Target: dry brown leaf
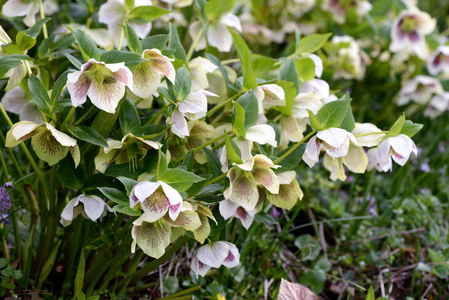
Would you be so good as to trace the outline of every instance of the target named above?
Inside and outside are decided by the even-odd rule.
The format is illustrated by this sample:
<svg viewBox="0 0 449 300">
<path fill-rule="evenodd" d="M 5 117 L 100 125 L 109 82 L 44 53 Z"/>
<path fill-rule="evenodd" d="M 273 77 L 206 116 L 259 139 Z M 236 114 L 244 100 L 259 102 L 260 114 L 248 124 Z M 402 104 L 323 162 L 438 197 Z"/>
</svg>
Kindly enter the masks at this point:
<svg viewBox="0 0 449 300">
<path fill-rule="evenodd" d="M 319 300 L 319 297 L 314 294 L 309 288 L 298 283 L 293 283 L 288 281 L 284 279 L 282 279 L 278 296 L 278 300 Z"/>
</svg>

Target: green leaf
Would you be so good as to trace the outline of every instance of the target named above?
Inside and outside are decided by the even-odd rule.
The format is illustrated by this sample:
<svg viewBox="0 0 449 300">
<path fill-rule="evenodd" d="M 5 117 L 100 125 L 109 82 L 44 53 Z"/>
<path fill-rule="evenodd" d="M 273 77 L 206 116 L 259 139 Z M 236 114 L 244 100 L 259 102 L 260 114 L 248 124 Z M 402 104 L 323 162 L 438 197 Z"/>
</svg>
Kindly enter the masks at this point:
<svg viewBox="0 0 449 300">
<path fill-rule="evenodd" d="M 374 3 L 372 8 L 369 12 L 370 15 L 374 17 L 381 17 L 386 15 L 391 9 L 393 2 L 390 0 L 379 0 L 375 2 Z"/>
<path fill-rule="evenodd" d="M 178 100 L 182 100 L 183 99 L 189 94 L 190 94 L 191 84 L 191 77 L 189 72 L 185 66 L 183 66 L 177 70 L 176 74 L 175 83 L 173 86 L 173 92 L 175 96 Z"/>
<path fill-rule="evenodd" d="M 77 28 L 73 28 L 68 27 L 73 33 L 78 44 L 81 50 L 82 55 L 85 60 L 86 61 L 87 61 L 91 58 L 93 58 L 98 61 L 100 61 L 100 55 L 99 51 L 97 47 L 90 37 L 89 37 L 81 30 Z"/>
<path fill-rule="evenodd" d="M 125 8 L 127 11 L 131 10 L 134 6 L 135 5 L 135 1 L 133 0 L 126 0 L 124 1 L 125 3 Z"/>
<path fill-rule="evenodd" d="M 65 35 L 58 40 L 51 46 L 51 51 L 53 52 L 59 50 L 63 50 L 70 47 L 70 45 L 74 43 L 76 40 L 73 33 L 68 33 L 70 34 Z"/>
<path fill-rule="evenodd" d="M 256 77 L 256 78 L 259 77 L 263 78 L 265 76 L 274 69 L 275 69 L 274 64 L 276 64 L 277 60 L 272 58 L 260 55 L 255 54 L 251 56 L 253 57 L 252 64 L 253 70 Z"/>
<path fill-rule="evenodd" d="M 102 62 L 108 63 L 117 63 L 124 62 L 127 67 L 132 71 L 136 67 L 142 62 L 145 61 L 141 56 L 141 54 L 134 53 L 116 50 L 112 50 L 102 54 L 100 58 Z"/>
<path fill-rule="evenodd" d="M 344 119 L 340 126 L 341 128 L 347 130 L 345 131 L 351 132 L 354 130 L 355 126 L 355 122 L 351 106 L 348 107 L 348 108 Z"/>
<path fill-rule="evenodd" d="M 1 47 L 4 53 L 10 55 L 18 54 L 21 55 L 23 54 L 23 51 L 15 42 L 11 42 L 11 43 L 1 45 Z"/>
<path fill-rule="evenodd" d="M 128 206 L 121 205 L 117 205 L 112 208 L 113 210 L 121 213 L 124 214 L 131 216 L 141 216 L 141 213 L 137 211 L 130 208 L 128 204 Z"/>
<path fill-rule="evenodd" d="M 169 44 L 168 48 L 174 50 L 175 50 L 174 55 L 174 57 L 181 60 L 186 61 L 186 54 L 184 49 L 179 38 L 176 27 L 171 23 L 170 22 L 169 37 Z"/>
<path fill-rule="evenodd" d="M 423 128 L 423 125 L 421 124 L 411 122 L 413 121 L 407 120 L 406 120 L 403 125 L 402 130 L 401 128 L 400 134 L 404 134 L 411 138 Z"/>
<path fill-rule="evenodd" d="M 64 88 L 65 88 L 68 74 L 69 74 L 75 71 L 72 70 L 66 70 L 65 72 L 60 75 L 54 84 L 52 89 L 51 96 L 51 105 L 53 109 L 54 107 Z"/>
<path fill-rule="evenodd" d="M 38 54 L 39 58 L 42 58 L 46 56 L 50 51 L 50 49 L 55 37 L 55 35 L 51 35 L 51 36 L 43 40 L 42 41 L 38 47 Z"/>
<path fill-rule="evenodd" d="M 293 82 L 284 81 L 280 81 L 276 84 L 283 88 L 285 95 L 286 105 L 284 106 L 278 106 L 276 107 L 278 111 L 287 116 L 291 116 L 293 104 L 296 96 L 296 89 Z"/>
<path fill-rule="evenodd" d="M 240 104 L 242 108 L 243 108 L 245 113 L 244 122 L 244 129 L 248 129 L 253 126 L 257 124 L 259 111 L 258 101 L 257 98 L 252 90 L 248 92 L 247 92 L 239 98 L 236 102 L 236 103 Z M 236 118 L 236 115 L 234 115 L 234 118 Z"/>
<path fill-rule="evenodd" d="M 0 257 L 0 269 L 2 269 L 6 267 L 8 263 L 8 260 L 7 259 L 2 257 L 1 259 Z"/>
<path fill-rule="evenodd" d="M 218 176 L 222 173 L 221 170 L 222 165 L 216 153 L 213 151 L 207 148 L 203 148 L 203 152 L 205 153 L 207 160 L 208 170 L 208 174 L 210 174 L 214 175 L 214 177 Z"/>
<path fill-rule="evenodd" d="M 133 8 L 129 13 L 128 16 L 128 20 L 133 22 L 134 23 L 144 23 L 151 22 L 170 12 L 170 11 L 160 7 L 156 6 L 141 6 Z"/>
<path fill-rule="evenodd" d="M 233 126 L 233 130 L 239 138 L 245 138 L 246 134 L 245 127 L 245 110 L 239 103 L 235 102 L 234 104 L 233 102 L 233 115 L 234 113 L 232 128 Z"/>
<path fill-rule="evenodd" d="M 36 43 L 36 39 L 33 38 L 28 35 L 23 31 L 21 31 L 16 34 L 16 43 L 19 48 L 20 48 L 22 53 L 32 48 Z"/>
<path fill-rule="evenodd" d="M 188 172 L 182 169 L 176 168 L 178 169 L 170 169 L 166 171 L 159 176 L 158 175 L 158 180 L 159 180 L 168 184 L 174 188 L 180 193 L 188 189 L 192 184 L 205 180 L 204 178 L 198 176 L 192 172 Z"/>
<path fill-rule="evenodd" d="M 296 90 L 295 97 L 299 92 L 299 78 L 296 67 L 295 62 L 291 59 L 286 59 L 282 64 L 279 71 L 279 79 L 283 81 L 287 81 L 293 83 Z"/>
<path fill-rule="evenodd" d="M 163 280 L 163 286 L 164 292 L 169 293 L 167 294 L 172 294 L 178 291 L 179 287 L 179 282 L 178 278 L 173 276 L 169 276 Z"/>
<path fill-rule="evenodd" d="M 129 207 L 129 199 L 127 195 L 123 192 L 115 188 L 105 187 L 98 187 L 97 189 L 106 197 L 110 200 L 120 205 L 127 206 Z"/>
<path fill-rule="evenodd" d="M 168 127 L 167 125 L 153 124 L 150 124 L 142 126 L 140 134 L 142 136 L 149 136 L 154 135 L 154 136 L 158 135 L 167 129 Z"/>
<path fill-rule="evenodd" d="M 160 176 L 168 170 L 168 165 L 167 160 L 165 155 L 160 148 L 159 150 L 158 148 L 158 154 L 157 173 L 157 177 L 159 181 Z"/>
<path fill-rule="evenodd" d="M 119 118 L 121 131 L 123 135 L 130 133 L 135 135 L 139 135 L 141 130 L 141 121 L 138 113 L 134 105 L 126 98 L 125 98 L 122 103 L 120 107 Z"/>
<path fill-rule="evenodd" d="M 74 66 L 79 70 L 80 70 L 82 66 L 82 62 L 77 59 L 77 58 L 68 53 L 64 53 L 64 54 L 67 58 L 72 64 Z"/>
<path fill-rule="evenodd" d="M 139 38 L 132 27 L 127 23 L 126 24 L 125 31 L 125 35 L 128 43 L 128 47 L 132 52 L 140 54 L 143 52 L 141 42 Z"/>
<path fill-rule="evenodd" d="M 388 134 L 385 135 L 383 139 L 384 140 L 390 137 L 394 137 L 400 134 L 405 123 L 405 116 L 404 114 L 399 117 L 390 129 L 388 133 Z"/>
<path fill-rule="evenodd" d="M 37 37 L 41 30 L 44 24 L 51 20 L 51 18 L 44 18 L 39 20 L 31 27 L 26 30 L 25 29 L 25 34 L 26 34 L 32 38 L 34 39 Z"/>
<path fill-rule="evenodd" d="M 375 300 L 375 296 L 373 287 L 371 285 L 368 291 L 368 294 L 366 298 L 366 300 Z"/>
<path fill-rule="evenodd" d="M 308 109 L 307 110 L 309 117 L 310 123 L 313 129 L 317 130 L 317 131 L 325 129 L 318 121 L 315 115 Z"/>
<path fill-rule="evenodd" d="M 30 57 L 26 55 L 16 54 L 11 54 L 13 55 L 8 55 L 1 58 L 0 59 L 0 78 L 4 78 L 5 75 L 10 69 L 18 66 L 21 65 L 23 60 L 34 61 Z"/>
<path fill-rule="evenodd" d="M 73 190 L 77 190 L 82 188 L 86 181 L 86 174 L 85 170 L 81 167 L 75 168 L 75 166 L 72 157 L 68 156 L 60 162 L 59 161 L 58 168 L 58 179 L 62 184 L 63 186 Z"/>
<path fill-rule="evenodd" d="M 38 78 L 32 74 L 28 80 L 28 86 L 30 90 L 33 99 L 40 111 L 50 116 L 51 116 L 51 101 L 49 96 L 48 95 L 47 91 L 42 83 L 39 78 Z"/>
<path fill-rule="evenodd" d="M 45 281 L 53 268 L 56 261 L 56 259 L 59 247 L 61 243 L 61 241 L 59 241 L 53 248 L 50 255 L 44 265 L 40 274 L 38 282 L 37 289 L 41 289 L 42 286 Z"/>
<path fill-rule="evenodd" d="M 162 51 L 165 47 L 168 41 L 169 37 L 169 35 L 163 34 L 159 34 L 161 35 L 156 35 L 145 38 L 141 41 L 142 48 L 145 49 L 154 49 L 154 48 L 158 49 Z"/>
<path fill-rule="evenodd" d="M 295 169 L 302 160 L 302 156 L 305 150 L 306 146 L 307 145 L 303 144 L 296 149 L 284 159 L 282 160 L 282 164 L 281 168 L 276 169 L 274 173 L 280 173 L 291 170 Z M 277 153 L 277 157 L 280 157 L 285 153 L 290 150 L 290 148 L 296 146 L 294 145 L 290 147 L 285 149 L 278 154 Z"/>
<path fill-rule="evenodd" d="M 109 147 L 106 141 L 103 136 L 102 136 L 93 129 L 90 127 L 80 125 L 77 126 L 72 128 L 68 128 L 68 131 L 74 136 L 79 139 L 89 143 L 95 145 L 106 148 L 110 148 Z"/>
<path fill-rule="evenodd" d="M 227 134 L 225 136 L 225 144 L 228 156 L 232 162 L 234 162 L 238 164 L 243 164 L 243 162 L 240 156 L 236 151 L 234 148 L 234 146 L 229 138 Z"/>
<path fill-rule="evenodd" d="M 233 41 L 237 51 L 240 60 L 242 65 L 243 75 L 243 90 L 246 91 L 256 88 L 258 86 L 256 78 L 253 71 L 251 53 L 247 45 L 241 36 L 234 32 L 233 28 L 227 27 L 233 37 Z"/>
<path fill-rule="evenodd" d="M 326 104 L 319 110 L 316 116 L 316 119 L 323 129 L 326 129 L 340 126 L 344 119 L 349 106 L 350 100 L 336 100 L 338 101 L 333 101 Z"/>
<path fill-rule="evenodd" d="M 229 12 L 234 8 L 236 1 L 237 0 L 222 1 L 224 0 L 209 0 L 206 4 L 204 8 L 204 13 L 208 18 L 210 20 L 216 20 L 221 16 Z"/>
<path fill-rule="evenodd" d="M 138 182 L 132 179 L 125 177 L 119 176 L 121 177 L 117 177 L 118 181 L 119 179 L 125 187 L 126 190 L 128 194 L 130 194 L 133 188 Z"/>
<path fill-rule="evenodd" d="M 330 37 L 333 33 L 327 33 L 325 34 L 312 34 L 308 36 L 302 38 L 299 43 L 299 47 L 297 48 L 297 52 L 302 53 L 311 53 L 316 51 L 320 49 L 326 42 Z"/>
<path fill-rule="evenodd" d="M 314 61 L 310 58 L 303 58 L 295 61 L 295 64 L 299 78 L 303 80 L 304 81 L 308 81 L 314 78 L 315 76 L 315 65 Z"/>
<path fill-rule="evenodd" d="M 85 260 L 84 253 L 84 249 L 81 249 L 81 253 L 80 258 L 78 264 L 78 268 L 75 277 L 74 290 L 74 294 L 75 298 L 77 298 L 80 291 L 81 291 L 84 284 L 85 266 Z"/>
<path fill-rule="evenodd" d="M 193 169 L 194 161 L 195 163 L 194 153 L 194 149 L 191 149 L 185 154 L 183 159 L 182 161 L 182 165 L 184 165 L 187 171 L 191 171 Z"/>
</svg>

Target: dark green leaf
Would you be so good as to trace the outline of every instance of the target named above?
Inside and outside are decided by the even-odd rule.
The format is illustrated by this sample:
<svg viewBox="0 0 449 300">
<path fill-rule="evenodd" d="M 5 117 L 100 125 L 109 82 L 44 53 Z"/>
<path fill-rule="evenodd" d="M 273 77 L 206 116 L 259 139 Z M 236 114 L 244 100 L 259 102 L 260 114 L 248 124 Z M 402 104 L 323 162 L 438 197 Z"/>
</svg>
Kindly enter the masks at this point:
<svg viewBox="0 0 449 300">
<path fill-rule="evenodd" d="M 122 176 L 116 178 L 119 180 L 120 180 L 125 187 L 126 190 L 128 194 L 130 194 L 133 188 L 138 182 L 132 179 L 125 177 L 120 177 Z"/>
<path fill-rule="evenodd" d="M 191 79 L 190 74 L 186 67 L 184 66 L 183 66 L 177 70 L 176 75 L 175 83 L 173 86 L 173 92 L 176 98 L 176 99 L 181 100 L 185 98 L 189 93 L 190 95 L 191 83 Z"/>
<path fill-rule="evenodd" d="M 126 28 L 125 33 L 129 48 L 132 52 L 140 54 L 142 53 L 142 47 L 141 42 L 139 38 L 132 27 L 127 23 L 126 24 Z"/>
<path fill-rule="evenodd" d="M 407 120 L 406 120 L 403 125 L 402 130 L 401 128 L 400 134 L 404 134 L 411 138 L 423 128 L 423 125 L 421 124 L 411 122 L 413 121 Z"/>
<path fill-rule="evenodd" d="M 127 195 L 123 192 L 115 188 L 105 187 L 98 187 L 98 190 L 106 197 L 110 200 L 118 204 L 125 206 L 129 206 L 129 199 Z"/>
<path fill-rule="evenodd" d="M 141 123 L 139 115 L 134 105 L 126 98 L 125 98 L 122 103 L 120 107 L 120 111 L 119 116 L 120 126 L 122 134 L 125 135 L 131 133 L 135 135 L 139 135 L 141 130 Z"/>
<path fill-rule="evenodd" d="M 58 165 L 58 179 L 62 184 L 64 186 L 70 189 L 76 190 L 80 189 L 84 186 L 86 179 L 86 175 L 85 170 L 81 167 L 75 168 L 75 166 L 72 157 L 67 157 L 61 161 Z"/>
<path fill-rule="evenodd" d="M 169 44 L 168 48 L 171 49 L 175 50 L 174 57 L 181 60 L 186 61 L 186 54 L 184 49 L 179 38 L 176 28 L 172 23 L 170 23 L 169 36 Z"/>
<path fill-rule="evenodd" d="M 142 62 L 145 61 L 141 56 L 141 54 L 134 53 L 116 50 L 112 50 L 102 54 L 100 58 L 102 62 L 109 63 L 117 63 L 124 62 L 127 67 L 132 71 L 136 67 Z"/>
<path fill-rule="evenodd" d="M 221 164 L 219 159 L 216 153 L 211 150 L 207 148 L 203 148 L 203 152 L 205 153 L 207 159 L 208 169 L 208 173 L 214 175 L 214 177 L 218 176 L 222 173 L 221 170 Z"/>
<path fill-rule="evenodd" d="M 279 71 L 279 80 L 291 82 L 295 85 L 296 92 L 295 97 L 299 92 L 299 78 L 296 67 L 295 62 L 291 59 L 286 59 L 282 64 Z"/>
<path fill-rule="evenodd" d="M 141 42 L 143 50 L 144 49 L 154 49 L 154 48 L 158 49 L 162 51 L 165 47 L 168 41 L 169 37 L 169 35 L 162 34 L 160 35 L 155 35 L 150 37 L 144 38 Z"/>
<path fill-rule="evenodd" d="M 39 78 L 31 74 L 31 75 L 28 81 L 28 86 L 30 90 L 33 99 L 40 111 L 50 116 L 51 114 L 51 101 L 49 96 L 48 95 L 47 91 L 42 83 Z"/>
<path fill-rule="evenodd" d="M 99 51 L 97 47 L 90 37 L 89 37 L 81 30 L 77 28 L 75 28 L 71 29 L 69 26 L 69 29 L 74 33 L 75 37 L 76 40 L 81 50 L 84 59 L 87 61 L 91 58 L 93 58 L 98 61 L 100 61 L 100 55 Z"/>
<path fill-rule="evenodd" d="M 5 75 L 10 69 L 18 66 L 21 65 L 23 60 L 33 61 L 30 57 L 26 55 L 16 54 L 11 54 L 13 55 L 8 55 L 1 58 L 0 59 L 0 78 L 3 78 Z"/>
<path fill-rule="evenodd" d="M 72 128 L 68 128 L 69 132 L 77 138 L 84 141 L 98 146 L 107 148 L 109 147 L 105 139 L 98 133 L 93 129 L 90 127 L 79 125 L 77 126 Z"/>
<path fill-rule="evenodd" d="M 32 27 L 25 30 L 25 34 L 26 34 L 32 38 L 34 39 L 37 37 L 41 30 L 44 24 L 51 20 L 51 18 L 44 18 L 37 21 L 36 22 Z"/>
<path fill-rule="evenodd" d="M 179 169 L 170 169 L 166 171 L 159 176 L 158 175 L 158 180 L 159 180 L 168 184 L 174 188 L 180 193 L 188 189 L 192 184 L 205 180 L 204 178 L 200 177 L 193 173 L 177 168 Z"/>
<path fill-rule="evenodd" d="M 237 51 L 240 60 L 242 65 L 243 75 L 243 89 L 247 91 L 248 90 L 256 88 L 258 86 L 256 78 L 253 71 L 251 53 L 247 45 L 241 36 L 234 32 L 233 28 L 228 28 L 233 38 L 233 41 Z"/>
<path fill-rule="evenodd" d="M 82 66 L 82 62 L 81 62 L 75 57 L 68 53 L 64 53 L 64 54 L 67 58 L 72 64 L 74 66 L 79 70 L 80 70 Z"/>
<path fill-rule="evenodd" d="M 68 74 L 69 74 L 75 71 L 71 70 L 66 70 L 65 72 L 60 75 L 54 84 L 53 87 L 51 94 L 51 104 L 53 108 L 55 104 L 56 104 L 56 102 L 59 98 L 64 88 L 65 88 Z"/>
<path fill-rule="evenodd" d="M 243 108 L 245 113 L 244 124 L 244 128 L 247 129 L 257 124 L 258 117 L 259 113 L 259 109 L 258 102 L 257 98 L 252 90 L 248 92 L 247 92 L 239 98 L 236 102 L 236 103 L 240 104 L 242 108 Z"/>
<path fill-rule="evenodd" d="M 124 214 L 131 216 L 141 216 L 141 213 L 137 211 L 130 208 L 128 204 L 128 206 L 122 205 L 117 205 L 112 208 L 113 210 L 121 213 Z"/>
<path fill-rule="evenodd" d="M 151 22 L 170 12 L 170 11 L 160 7 L 156 6 L 139 6 L 134 8 L 129 12 L 128 16 L 128 20 L 133 22 L 134 23 L 144 23 Z"/>
</svg>

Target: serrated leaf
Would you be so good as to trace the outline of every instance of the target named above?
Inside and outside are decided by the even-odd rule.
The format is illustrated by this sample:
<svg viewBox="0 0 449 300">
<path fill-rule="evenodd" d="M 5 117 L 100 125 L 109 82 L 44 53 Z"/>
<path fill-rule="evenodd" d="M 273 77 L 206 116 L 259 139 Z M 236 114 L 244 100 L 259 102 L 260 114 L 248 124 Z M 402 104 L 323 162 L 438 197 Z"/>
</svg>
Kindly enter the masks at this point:
<svg viewBox="0 0 449 300">
<path fill-rule="evenodd" d="M 125 29 L 125 35 L 128 43 L 128 47 L 132 52 L 140 54 L 143 52 L 141 42 L 139 38 L 132 27 L 127 23 L 126 22 Z"/>
<path fill-rule="evenodd" d="M 125 177 L 123 177 L 121 176 L 116 178 L 123 184 L 125 188 L 128 193 L 129 194 L 133 188 L 138 182 L 135 180 Z"/>
<path fill-rule="evenodd" d="M 136 109 L 132 103 L 126 98 L 125 98 L 122 103 L 120 107 L 119 118 L 121 131 L 123 135 L 130 133 L 135 135 L 139 135 L 141 130 L 141 123 L 139 115 Z"/>
<path fill-rule="evenodd" d="M 320 49 L 326 42 L 330 37 L 333 33 L 328 33 L 324 34 L 312 34 L 308 36 L 302 38 L 299 43 L 299 48 L 298 46 L 297 50 L 299 53 L 311 53 L 316 51 Z"/>
<path fill-rule="evenodd" d="M 143 49 L 154 49 L 154 48 L 158 49 L 162 51 L 165 47 L 168 41 L 170 35 L 166 35 L 162 34 L 160 35 L 156 35 L 145 38 L 141 41 L 141 44 Z"/>
<path fill-rule="evenodd" d="M 79 139 L 89 143 L 95 145 L 102 147 L 107 148 L 109 147 L 107 142 L 106 141 L 103 136 L 102 136 L 93 129 L 90 127 L 79 125 L 77 126 L 72 128 L 68 128 L 68 131 L 74 136 Z"/>
<path fill-rule="evenodd" d="M 238 164 L 243 164 L 243 162 L 240 156 L 236 151 L 231 143 L 231 142 L 227 134 L 225 136 L 225 143 L 226 149 L 228 156 L 232 162 L 234 162 Z"/>
<path fill-rule="evenodd" d="M 234 32 L 233 28 L 228 27 L 233 39 L 234 45 L 242 65 L 243 75 L 243 90 L 247 91 L 255 88 L 258 86 L 256 78 L 253 71 L 251 53 L 247 45 L 241 36 Z"/>
<path fill-rule="evenodd" d="M 138 66 L 141 62 L 145 61 L 141 56 L 141 54 L 134 53 L 123 51 L 116 50 L 112 50 L 102 54 L 100 58 L 102 62 L 108 63 L 118 63 L 123 62 L 131 71 Z"/>
<path fill-rule="evenodd" d="M 150 6 L 139 6 L 134 8 L 129 12 L 128 16 L 128 20 L 133 22 L 134 23 L 144 23 L 151 22 L 170 12 L 170 11 L 163 8 L 157 6 L 153 6 L 149 5 Z"/>
<path fill-rule="evenodd" d="M 187 60 L 185 51 L 179 38 L 176 27 L 171 23 L 170 22 L 169 35 L 169 44 L 168 48 L 174 50 L 175 50 L 174 55 L 175 58 L 185 61 Z"/>
<path fill-rule="evenodd" d="M 33 26 L 24 31 L 27 35 L 34 39 L 37 37 L 41 30 L 44 24 L 51 20 L 51 18 L 44 18 L 37 21 L 36 22 Z"/>
<path fill-rule="evenodd" d="M 219 18 L 221 16 L 231 11 L 234 7 L 235 6 L 236 0 L 230 0 L 226 1 L 220 0 L 209 0 L 204 7 L 204 13 L 208 18 L 210 20 L 215 20 Z"/>
<path fill-rule="evenodd" d="M 176 98 L 176 99 L 181 100 L 185 98 L 186 96 L 190 94 L 191 84 L 191 77 L 189 72 L 185 66 L 180 67 L 176 72 L 175 84 L 173 86 L 173 92 Z"/>
<path fill-rule="evenodd" d="M 80 70 L 82 66 L 82 62 L 77 59 L 77 58 L 68 53 L 64 53 L 64 54 L 67 58 L 72 64 L 74 66 L 79 70 Z"/>
<path fill-rule="evenodd" d="M 18 66 L 21 65 L 23 60 L 34 61 L 30 57 L 26 55 L 16 54 L 11 54 L 13 55 L 8 55 L 1 58 L 0 59 L 0 78 L 4 78 L 5 75 L 10 69 Z"/>
<path fill-rule="evenodd" d="M 407 120 L 406 120 L 403 125 L 402 130 L 401 128 L 400 134 L 404 134 L 411 138 L 423 128 L 423 125 L 421 124 L 411 122 L 413 121 Z"/>
<path fill-rule="evenodd" d="M 129 207 L 129 199 L 127 195 L 123 192 L 115 188 L 105 187 L 98 187 L 97 189 L 106 197 L 110 200 L 120 205 Z"/>
<path fill-rule="evenodd" d="M 296 67 L 295 62 L 291 59 L 286 59 L 281 65 L 279 72 L 279 79 L 283 81 L 292 82 L 294 85 L 296 91 L 295 96 L 299 93 L 299 78 Z"/>
<path fill-rule="evenodd" d="M 178 168 L 179 169 L 170 169 L 158 176 L 158 180 L 159 180 L 168 184 L 174 188 L 180 193 L 188 189 L 192 184 L 205 180 L 205 179 L 191 172 L 186 171 Z"/>
<path fill-rule="evenodd" d="M 39 109 L 42 112 L 50 116 L 51 116 L 51 101 L 46 89 L 42 83 L 39 78 L 38 78 L 32 74 L 31 75 L 28 80 L 28 86 L 30 90 L 31 95 L 36 105 Z"/>
<path fill-rule="evenodd" d="M 98 61 L 100 61 L 100 55 L 99 51 L 97 47 L 90 37 L 89 37 L 81 30 L 77 28 L 73 28 L 73 29 L 69 27 L 69 28 L 73 33 L 75 37 L 76 41 L 80 48 L 84 59 L 87 61 L 91 58 L 93 58 Z"/>
<path fill-rule="evenodd" d="M 326 104 L 319 110 L 316 116 L 317 121 L 322 127 L 324 129 L 339 127 L 343 121 L 346 115 L 346 110 L 347 112 L 349 106 L 350 100 L 336 100 L 338 101 L 333 101 Z"/>
</svg>

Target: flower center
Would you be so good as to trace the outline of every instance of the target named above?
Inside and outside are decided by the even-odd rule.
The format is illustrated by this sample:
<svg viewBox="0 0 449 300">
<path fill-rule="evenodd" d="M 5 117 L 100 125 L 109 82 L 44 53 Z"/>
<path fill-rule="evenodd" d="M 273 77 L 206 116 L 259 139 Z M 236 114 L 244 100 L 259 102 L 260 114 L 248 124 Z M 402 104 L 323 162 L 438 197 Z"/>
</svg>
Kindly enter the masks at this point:
<svg viewBox="0 0 449 300">
<path fill-rule="evenodd" d="M 411 33 L 416 30 L 416 29 L 418 26 L 418 21 L 413 17 L 404 17 L 401 21 L 400 28 L 403 32 L 410 33 Z"/>
</svg>

